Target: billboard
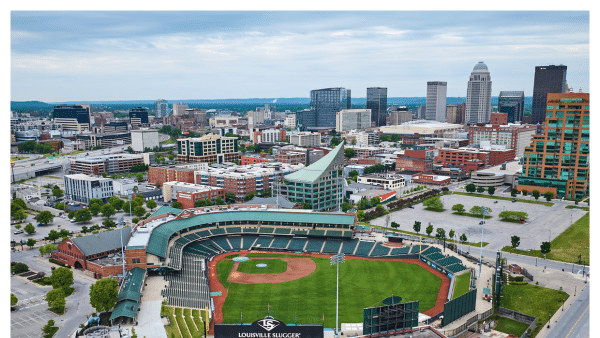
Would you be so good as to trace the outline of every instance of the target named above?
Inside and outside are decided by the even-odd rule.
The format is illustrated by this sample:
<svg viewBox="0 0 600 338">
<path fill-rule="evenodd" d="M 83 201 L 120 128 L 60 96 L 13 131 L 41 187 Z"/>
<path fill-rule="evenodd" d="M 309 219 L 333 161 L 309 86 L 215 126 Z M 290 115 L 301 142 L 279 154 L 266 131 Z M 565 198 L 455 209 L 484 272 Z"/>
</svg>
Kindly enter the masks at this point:
<svg viewBox="0 0 600 338">
<path fill-rule="evenodd" d="M 388 331 L 394 331 L 408 329 L 418 326 L 419 301 L 412 301 L 414 302 L 399 303 L 369 308 L 365 308 L 363 311 L 363 335 L 376 334 Z"/>
<path fill-rule="evenodd" d="M 214 337 L 217 338 L 323 338 L 323 325 L 288 325 L 269 316 L 256 321 L 249 325 L 231 324 L 214 324 Z"/>
</svg>

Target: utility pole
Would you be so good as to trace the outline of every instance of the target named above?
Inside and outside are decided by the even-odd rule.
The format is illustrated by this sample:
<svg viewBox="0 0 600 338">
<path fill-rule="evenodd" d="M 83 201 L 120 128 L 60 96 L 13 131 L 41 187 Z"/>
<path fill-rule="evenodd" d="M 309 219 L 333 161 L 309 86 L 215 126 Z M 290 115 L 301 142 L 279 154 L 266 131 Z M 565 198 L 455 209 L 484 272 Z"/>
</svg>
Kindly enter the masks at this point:
<svg viewBox="0 0 600 338">
<path fill-rule="evenodd" d="M 339 264 L 345 262 L 345 256 L 342 252 L 341 254 L 335 255 L 330 258 L 330 265 L 337 265 L 337 272 L 336 293 L 336 318 L 335 337 L 338 338 L 339 336 L 338 326 L 339 318 L 338 314 L 339 310 Z"/>
</svg>

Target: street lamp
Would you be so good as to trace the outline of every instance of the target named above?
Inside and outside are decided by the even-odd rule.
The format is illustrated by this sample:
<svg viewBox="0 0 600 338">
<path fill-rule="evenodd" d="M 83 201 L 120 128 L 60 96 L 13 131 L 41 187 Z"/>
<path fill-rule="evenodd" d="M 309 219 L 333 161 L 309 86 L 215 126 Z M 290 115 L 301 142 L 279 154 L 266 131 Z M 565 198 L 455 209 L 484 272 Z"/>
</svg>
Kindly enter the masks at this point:
<svg viewBox="0 0 600 338">
<path fill-rule="evenodd" d="M 336 338 L 339 337 L 338 326 L 338 321 L 339 299 L 339 264 L 345 262 L 345 255 L 342 253 L 337 255 L 331 256 L 330 261 L 330 265 L 337 265 L 337 274 L 336 295 L 336 321 L 335 334 Z"/>
</svg>

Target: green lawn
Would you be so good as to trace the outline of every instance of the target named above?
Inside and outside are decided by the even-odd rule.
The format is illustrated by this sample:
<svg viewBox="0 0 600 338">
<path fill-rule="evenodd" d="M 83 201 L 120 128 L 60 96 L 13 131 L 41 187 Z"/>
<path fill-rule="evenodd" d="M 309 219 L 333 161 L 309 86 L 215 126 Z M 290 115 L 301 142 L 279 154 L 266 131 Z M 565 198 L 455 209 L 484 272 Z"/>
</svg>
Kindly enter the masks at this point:
<svg viewBox="0 0 600 338">
<path fill-rule="evenodd" d="M 294 323 L 297 314 L 298 323 L 310 323 L 321 324 L 325 315 L 325 327 L 330 328 L 335 327 L 336 270 L 327 258 L 310 257 L 317 263 L 316 271 L 310 275 L 294 281 L 276 284 L 246 284 L 228 283 L 228 294 L 223 308 L 224 322 L 240 322 L 240 312 L 243 312 L 244 322 L 249 323 L 264 317 L 269 305 L 271 315 L 287 323 Z M 403 301 L 420 301 L 419 311 L 423 312 L 434 306 L 442 280 L 418 265 L 397 261 L 371 261 L 355 259 L 348 259 L 340 267 L 339 312 L 340 322 L 361 322 L 363 317 L 363 308 L 374 306 L 387 297 L 394 295 L 402 296 Z M 233 262 L 225 260 L 217 263 L 217 272 L 220 280 L 229 274 Z M 282 257 L 273 253 L 270 257 Z"/>
<path fill-rule="evenodd" d="M 590 247 L 589 212 L 568 228 L 551 242 L 551 252 L 546 255 L 548 259 L 566 262 L 572 262 L 578 259 L 577 256 L 581 253 L 581 258 L 588 266 L 590 261 L 589 249 Z M 514 249 L 508 245 L 501 250 L 506 252 L 515 253 L 529 256 L 542 258 L 543 254 L 538 250 L 523 251 Z"/>
<path fill-rule="evenodd" d="M 553 206 L 554 204 L 555 203 L 541 201 L 522 199 L 510 197 L 494 196 L 493 196 L 481 194 L 473 193 L 453 192 L 453 194 L 469 196 L 484 198 L 500 200 L 504 200 L 511 201 L 514 199 L 518 202 L 535 204 L 539 204 L 547 206 Z"/>
<path fill-rule="evenodd" d="M 587 211 L 589 211 L 589 207 L 576 206 L 572 205 L 568 205 L 564 208 L 569 209 L 579 209 Z"/>
<path fill-rule="evenodd" d="M 174 309 L 173 307 L 165 306 L 167 305 L 162 305 L 161 310 L 161 315 L 164 316 L 168 316 L 171 324 L 170 326 L 165 326 L 165 330 L 167 335 L 167 337 L 173 337 L 180 338 L 181 336 L 177 327 L 177 323 L 173 317 Z"/>
<path fill-rule="evenodd" d="M 238 266 L 237 271 L 245 273 L 258 274 L 276 274 L 285 272 L 287 269 L 287 263 L 280 259 L 249 259 L 251 260 L 241 262 Z M 257 267 L 258 264 L 266 264 L 266 267 Z"/>
<path fill-rule="evenodd" d="M 502 295 L 500 306 L 509 309 L 513 310 L 533 316 L 537 317 L 537 326 L 533 333 L 534 337 L 547 322 L 550 316 L 554 314 L 559 309 L 562 304 L 564 299 L 567 299 L 569 295 L 567 293 L 530 284 L 522 285 L 509 284 L 511 285 L 505 285 Z"/>
<path fill-rule="evenodd" d="M 378 228 L 393 232 L 396 232 L 403 233 L 415 236 L 421 236 L 424 238 L 430 238 L 434 239 L 438 237 L 433 236 L 429 236 L 425 233 L 419 233 L 401 230 L 389 228 L 386 228 L 381 226 L 373 225 L 367 222 L 361 222 L 362 225 L 365 225 L 370 226 L 374 228 Z M 476 247 L 480 247 L 481 246 L 481 242 L 464 242 L 463 245 L 467 245 Z M 486 242 L 483 242 L 483 247 L 487 246 L 490 243 Z M 454 242 L 448 239 L 447 238 L 447 243 L 454 243 Z M 421 228 L 424 232 L 425 226 L 424 228 L 422 224 Z M 461 243 L 455 242 L 459 245 Z M 252 254 L 247 255 L 250 257 Z"/>
<path fill-rule="evenodd" d="M 464 213 L 454 212 L 451 214 L 462 216 L 466 216 L 476 218 L 483 219 L 482 215 L 468 213 Z M 485 218 L 486 219 L 490 219 L 493 217 L 491 216 L 486 215 Z"/>
<path fill-rule="evenodd" d="M 59 327 L 54 326 L 50 328 L 50 332 L 48 334 L 44 334 L 43 337 L 46 338 L 52 338 L 56 333 L 59 329 Z"/>
<path fill-rule="evenodd" d="M 519 322 L 511 319 L 498 316 L 496 316 L 495 319 L 498 323 L 495 330 L 505 333 L 512 334 L 518 337 L 522 335 L 529 326 L 528 324 Z"/>
<path fill-rule="evenodd" d="M 458 276 L 455 281 L 454 286 L 453 298 L 452 299 L 456 298 L 468 292 L 469 291 L 470 279 L 470 273 L 465 273 L 463 274 Z"/>
</svg>

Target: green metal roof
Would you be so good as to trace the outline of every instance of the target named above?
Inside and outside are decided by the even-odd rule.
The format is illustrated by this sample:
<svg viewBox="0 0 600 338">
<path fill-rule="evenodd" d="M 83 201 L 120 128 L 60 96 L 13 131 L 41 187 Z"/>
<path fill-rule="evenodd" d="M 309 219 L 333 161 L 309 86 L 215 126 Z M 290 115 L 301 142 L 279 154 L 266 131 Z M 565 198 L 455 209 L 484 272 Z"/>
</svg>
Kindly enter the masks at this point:
<svg viewBox="0 0 600 338">
<path fill-rule="evenodd" d="M 344 156 L 344 150 L 343 143 L 341 143 L 331 151 L 325 156 L 316 162 L 300 170 L 285 176 L 284 179 L 287 181 L 295 181 L 313 183 L 324 173 L 329 169 L 331 164 L 333 163 L 337 156 Z"/>
<path fill-rule="evenodd" d="M 117 302 L 124 300 L 128 300 L 139 301 L 141 295 L 140 291 L 143 280 L 145 274 L 145 270 L 138 267 L 136 267 L 128 271 L 128 276 L 123 287 L 117 297 Z"/>
<path fill-rule="evenodd" d="M 184 219 L 174 220 L 165 223 L 159 226 L 152 231 L 146 252 L 161 257 L 166 258 L 166 254 L 169 238 L 178 231 L 193 227 L 209 226 L 217 222 L 246 221 L 267 221 L 289 223 L 339 224 L 344 225 L 354 225 L 355 215 L 307 212 L 263 211 L 230 211 L 226 212 L 213 212 L 199 215 Z"/>
<path fill-rule="evenodd" d="M 129 300 L 125 300 L 125 301 L 118 303 L 113 310 L 110 319 L 111 320 L 115 319 L 119 317 L 124 317 L 135 318 L 137 314 L 137 310 L 139 306 L 138 302 L 133 301 Z"/>
<path fill-rule="evenodd" d="M 168 213 L 172 213 L 177 215 L 181 213 L 183 210 L 181 209 L 163 206 L 162 206 L 149 217 L 152 217 Z"/>
</svg>

